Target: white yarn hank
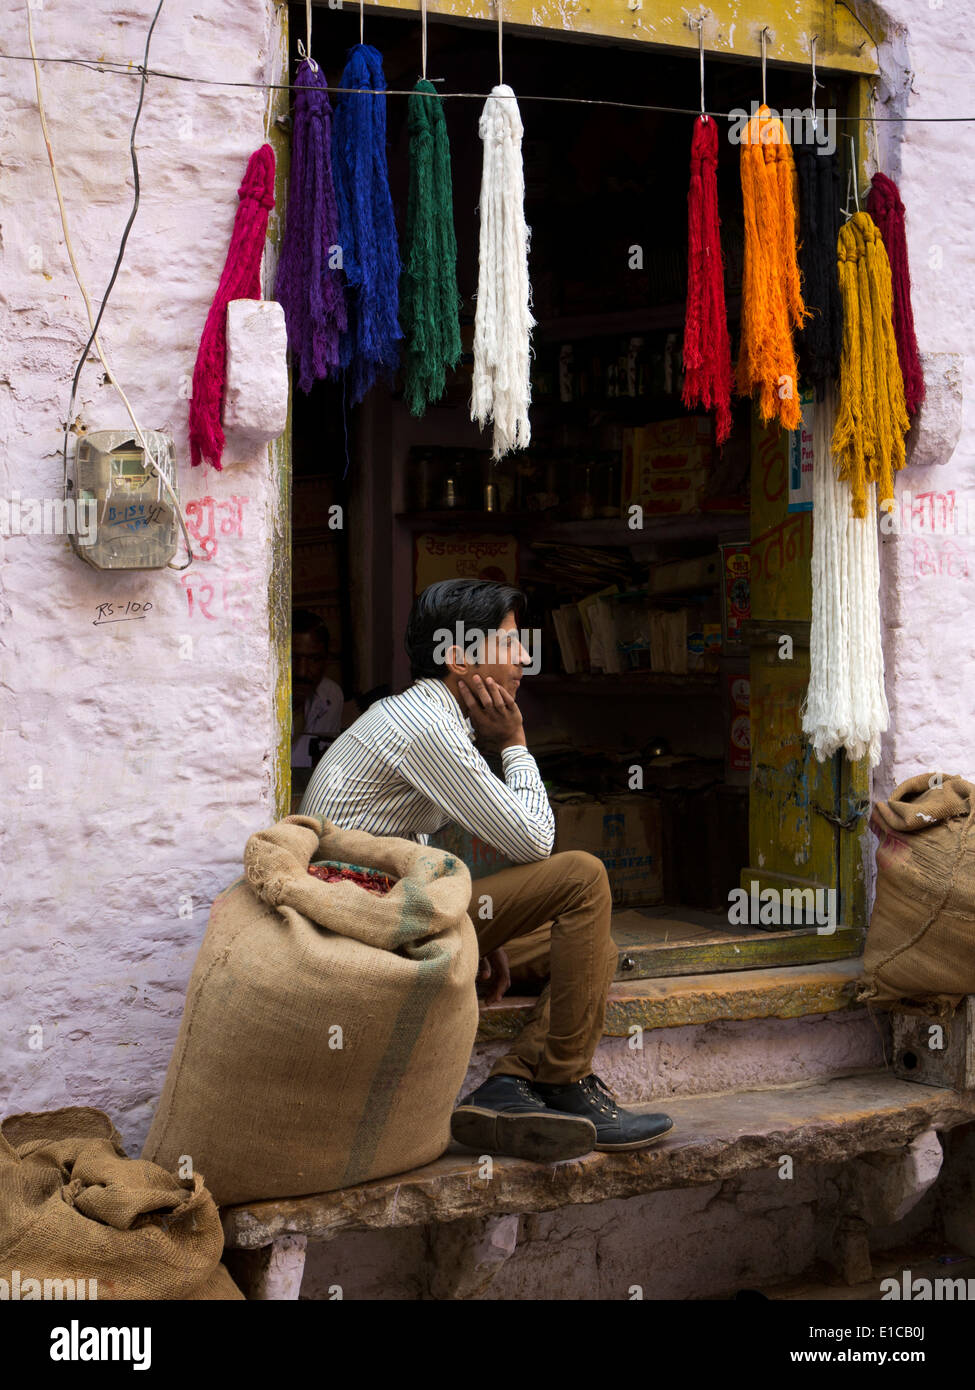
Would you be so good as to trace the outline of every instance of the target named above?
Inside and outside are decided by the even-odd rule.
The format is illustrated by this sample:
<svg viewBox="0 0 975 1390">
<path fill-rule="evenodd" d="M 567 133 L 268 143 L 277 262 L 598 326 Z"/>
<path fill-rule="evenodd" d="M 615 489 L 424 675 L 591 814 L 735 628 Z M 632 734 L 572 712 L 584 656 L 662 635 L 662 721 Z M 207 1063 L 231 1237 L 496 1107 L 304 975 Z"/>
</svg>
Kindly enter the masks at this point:
<svg viewBox="0 0 975 1390">
<path fill-rule="evenodd" d="M 524 216 L 523 126 L 513 89 L 503 84 L 494 87 L 483 108 L 478 129 L 484 147 L 480 206 L 479 265 L 475 320 L 471 419 L 482 427 L 494 421 L 492 457 L 497 460 L 513 449 L 524 449 L 530 441 L 530 337 L 535 321 L 530 311 L 531 291 L 528 270 L 529 231 Z"/>
<path fill-rule="evenodd" d="M 849 484 L 839 480 L 830 444 L 836 407 L 834 387 L 829 386 L 824 402 L 816 402 L 814 423 L 812 601 L 809 686 L 802 710 L 802 726 L 820 762 L 843 748 L 852 761 L 867 757 L 872 768 L 880 761 L 880 736 L 889 726 L 889 711 L 885 689 L 879 594 L 879 549 L 875 484 L 868 488 L 866 517 L 853 517 Z"/>
</svg>

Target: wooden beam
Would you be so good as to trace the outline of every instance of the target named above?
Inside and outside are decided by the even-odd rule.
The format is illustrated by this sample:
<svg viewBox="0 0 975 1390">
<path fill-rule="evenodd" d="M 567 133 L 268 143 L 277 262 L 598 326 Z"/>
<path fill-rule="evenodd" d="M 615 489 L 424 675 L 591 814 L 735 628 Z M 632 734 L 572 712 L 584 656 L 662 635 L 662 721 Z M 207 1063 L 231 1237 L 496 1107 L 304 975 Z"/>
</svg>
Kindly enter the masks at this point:
<svg viewBox="0 0 975 1390">
<path fill-rule="evenodd" d="M 677 13 L 670 0 L 503 0 L 503 22 L 509 31 L 557 30 L 562 38 L 615 43 L 640 43 L 652 49 L 698 51 L 697 17 L 703 16 L 705 59 L 760 63 L 762 29 L 768 25 L 767 66 L 809 68 L 812 36 L 816 36 L 817 72 L 872 74 L 878 72 L 876 47 L 885 35 L 873 28 L 870 34 L 848 9 L 829 0 L 809 0 L 793 14 L 756 0 L 713 0 Z M 496 0 L 428 0 L 428 20 L 473 23 L 494 28 L 497 22 Z M 397 13 L 420 15 L 419 0 L 387 0 L 365 6 L 367 16 Z M 327 0 L 315 0 L 318 5 L 327 9 Z"/>
</svg>

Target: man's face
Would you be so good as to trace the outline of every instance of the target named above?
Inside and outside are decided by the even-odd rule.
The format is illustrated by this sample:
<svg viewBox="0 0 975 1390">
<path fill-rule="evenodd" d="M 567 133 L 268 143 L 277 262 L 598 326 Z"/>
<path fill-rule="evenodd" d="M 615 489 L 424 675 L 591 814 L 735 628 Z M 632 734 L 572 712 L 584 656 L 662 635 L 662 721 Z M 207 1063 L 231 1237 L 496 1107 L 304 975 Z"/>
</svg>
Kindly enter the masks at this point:
<svg viewBox="0 0 975 1390">
<path fill-rule="evenodd" d="M 327 651 L 320 639 L 313 632 L 292 635 L 292 688 L 294 702 L 303 704 L 314 692 L 325 673 L 327 662 Z"/>
<path fill-rule="evenodd" d="M 458 668 L 458 674 L 467 681 L 475 674 L 486 680 L 489 676 L 516 697 L 525 667 L 531 665 L 531 657 L 520 641 L 515 613 L 509 612 L 498 629 L 485 633 L 481 645 L 486 660 L 468 663 L 463 669 Z"/>
</svg>

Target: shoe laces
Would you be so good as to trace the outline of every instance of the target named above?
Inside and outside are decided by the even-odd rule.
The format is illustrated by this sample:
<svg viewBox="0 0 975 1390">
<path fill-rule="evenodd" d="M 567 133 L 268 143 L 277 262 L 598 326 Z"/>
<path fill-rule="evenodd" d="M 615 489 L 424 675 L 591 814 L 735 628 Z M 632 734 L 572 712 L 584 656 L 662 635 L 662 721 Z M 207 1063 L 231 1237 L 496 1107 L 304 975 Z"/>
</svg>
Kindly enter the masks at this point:
<svg viewBox="0 0 975 1390">
<path fill-rule="evenodd" d="M 613 1094 L 596 1074 L 592 1073 L 582 1080 L 581 1084 L 588 1098 L 601 1111 L 609 1115 L 612 1119 L 616 1119 L 618 1115 L 618 1107 Z"/>
</svg>

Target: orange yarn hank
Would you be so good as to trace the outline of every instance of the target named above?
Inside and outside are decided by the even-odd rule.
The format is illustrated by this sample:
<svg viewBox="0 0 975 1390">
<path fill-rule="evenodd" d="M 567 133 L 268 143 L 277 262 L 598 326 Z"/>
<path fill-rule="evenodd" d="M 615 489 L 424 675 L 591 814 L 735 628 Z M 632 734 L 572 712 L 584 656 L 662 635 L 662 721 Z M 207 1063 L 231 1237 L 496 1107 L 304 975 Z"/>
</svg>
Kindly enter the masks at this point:
<svg viewBox="0 0 975 1390">
<path fill-rule="evenodd" d="M 868 486 L 877 481 L 879 503 L 894 496 L 893 472 L 905 466 L 905 433 L 910 428 L 892 318 L 893 296 L 889 259 L 879 230 L 869 214 L 860 210 L 840 229 L 837 246 L 838 268 L 844 323 L 839 382 L 839 401 L 831 446 L 838 465 L 838 476 L 850 482 L 853 516 L 865 517 Z"/>
<path fill-rule="evenodd" d="M 736 373 L 738 394 L 755 397 L 763 424 L 775 419 L 787 430 L 799 428 L 801 414 L 792 331 L 809 316 L 802 299 L 796 249 L 797 191 L 795 167 L 791 148 L 781 121 L 763 104 L 748 122 L 742 137 L 741 170 L 745 228 L 740 347 Z"/>
</svg>

